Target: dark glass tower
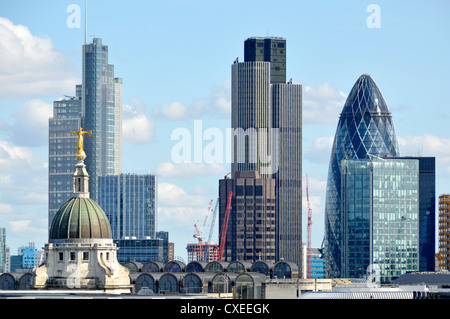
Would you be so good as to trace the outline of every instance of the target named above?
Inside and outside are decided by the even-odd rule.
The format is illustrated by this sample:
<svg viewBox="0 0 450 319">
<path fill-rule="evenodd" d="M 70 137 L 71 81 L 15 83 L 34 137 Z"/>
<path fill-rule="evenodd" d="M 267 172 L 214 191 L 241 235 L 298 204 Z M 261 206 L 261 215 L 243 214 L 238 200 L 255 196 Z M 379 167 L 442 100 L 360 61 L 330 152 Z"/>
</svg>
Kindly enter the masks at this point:
<svg viewBox="0 0 450 319">
<path fill-rule="evenodd" d="M 340 277 L 342 273 L 341 267 L 343 242 L 344 238 L 341 207 L 341 160 L 346 159 L 368 159 L 380 157 L 393 157 L 400 156 L 392 118 L 386 103 L 377 85 L 369 75 L 363 74 L 356 82 L 349 94 L 340 117 L 333 144 L 329 167 L 326 196 L 325 219 L 325 250 L 326 272 L 329 277 Z"/>
<path fill-rule="evenodd" d="M 435 161 L 435 157 L 426 157 L 409 156 L 405 157 L 398 157 L 401 159 L 416 159 L 419 163 L 419 245 L 419 271 L 435 271 L 435 254 L 436 252 L 435 241 L 436 205 L 436 197 L 435 184 L 436 180 Z"/>
<path fill-rule="evenodd" d="M 245 62 L 235 62 L 232 66 L 232 105 L 231 124 L 233 131 L 233 142 L 231 170 L 233 179 L 238 172 L 255 171 L 264 179 L 275 179 L 275 261 L 283 260 L 295 263 L 301 268 L 302 262 L 302 123 L 301 115 L 302 109 L 302 88 L 301 84 L 286 83 L 286 40 L 282 38 L 250 38 L 245 41 Z"/>
<path fill-rule="evenodd" d="M 253 37 L 248 39 L 244 43 L 244 58 L 245 62 L 254 61 L 261 61 L 270 62 L 270 83 L 286 83 L 286 41 L 284 38 L 272 37 L 269 38 Z"/>
</svg>

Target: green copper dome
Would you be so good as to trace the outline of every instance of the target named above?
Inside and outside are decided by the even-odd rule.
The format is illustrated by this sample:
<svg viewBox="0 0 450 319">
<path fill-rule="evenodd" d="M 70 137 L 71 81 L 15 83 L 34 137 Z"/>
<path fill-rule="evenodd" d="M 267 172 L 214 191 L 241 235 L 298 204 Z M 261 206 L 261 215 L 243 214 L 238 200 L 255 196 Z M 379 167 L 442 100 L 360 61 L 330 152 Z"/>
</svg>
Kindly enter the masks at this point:
<svg viewBox="0 0 450 319">
<path fill-rule="evenodd" d="M 53 220 L 49 235 L 49 239 L 91 239 L 95 238 L 100 239 L 111 239 L 112 237 L 111 229 L 109 221 L 105 213 L 99 205 L 93 200 L 89 198 L 77 197 L 73 197 L 64 204 L 59 210 Z"/>
</svg>

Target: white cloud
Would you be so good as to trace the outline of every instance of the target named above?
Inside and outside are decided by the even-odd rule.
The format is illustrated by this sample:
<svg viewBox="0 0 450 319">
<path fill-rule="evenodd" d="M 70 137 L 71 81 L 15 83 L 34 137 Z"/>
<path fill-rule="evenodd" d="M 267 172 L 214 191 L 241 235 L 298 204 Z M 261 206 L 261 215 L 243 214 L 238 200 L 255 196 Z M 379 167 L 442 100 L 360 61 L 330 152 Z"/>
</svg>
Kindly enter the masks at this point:
<svg viewBox="0 0 450 319">
<path fill-rule="evenodd" d="M 308 186 L 310 206 L 313 214 L 322 214 L 323 210 L 324 203 L 323 202 L 326 190 L 327 181 L 319 179 L 314 176 L 308 175 Z M 306 178 L 303 181 L 303 191 L 302 202 L 303 210 L 307 215 L 307 199 L 306 186 L 307 188 L 306 182 Z"/>
<path fill-rule="evenodd" d="M 36 154 L 29 148 L 17 146 L 9 142 L 0 140 L 0 224 L 7 229 L 7 240 L 9 245 L 26 245 L 30 240 L 41 244 L 47 240 L 48 224 L 47 212 L 48 206 L 48 165 L 46 161 Z"/>
<path fill-rule="evenodd" d="M 0 203 L 0 215 L 10 214 L 13 213 L 14 210 L 12 205 L 8 204 Z"/>
<path fill-rule="evenodd" d="M 66 91 L 72 90 L 78 80 L 74 74 L 73 68 L 69 63 L 61 52 L 54 48 L 50 38 L 34 36 L 26 26 L 13 24 L 10 20 L 0 17 L 0 96 L 22 96 L 60 94 Z"/>
<path fill-rule="evenodd" d="M 187 234 L 186 238 L 190 238 L 189 234 L 193 234 L 194 230 L 193 224 L 197 221 L 196 217 L 201 210 L 199 208 L 185 207 L 158 207 L 159 228 L 164 225 L 163 229 L 167 229 L 169 227 L 172 229 L 179 229 L 186 230 L 188 235 Z"/>
<path fill-rule="evenodd" d="M 173 207 L 188 207 L 205 206 L 207 202 L 206 198 L 204 196 L 193 194 L 189 194 L 182 188 L 176 185 L 168 183 L 159 183 L 158 186 L 158 201 L 163 205 Z"/>
<path fill-rule="evenodd" d="M 347 95 L 328 83 L 325 82 L 313 87 L 309 86 L 305 86 L 303 92 L 303 100 L 302 104 L 303 112 L 302 119 L 304 124 L 319 123 L 337 123 L 338 119 L 346 100 Z"/>
<path fill-rule="evenodd" d="M 160 117 L 166 118 L 172 120 L 178 120 L 185 119 L 188 115 L 188 108 L 182 103 L 177 101 L 170 104 L 168 104 L 164 105 L 155 109 L 155 114 Z"/>
<path fill-rule="evenodd" d="M 174 164 L 170 162 L 164 162 L 159 164 L 156 170 L 158 176 L 165 177 L 190 178 L 201 176 L 220 175 L 226 174 L 227 169 L 225 166 L 215 163 L 208 164 L 192 163 L 188 163 Z"/>
<path fill-rule="evenodd" d="M 203 194 L 199 194 L 199 189 L 195 187 L 189 193 L 179 186 L 168 183 L 160 183 L 158 186 L 158 229 L 167 230 L 172 236 L 177 238 L 177 242 L 181 242 L 196 241 L 193 236 L 195 229 L 193 224 L 197 224 L 200 230 L 202 230 L 206 215 L 210 218 L 211 212 L 206 209 L 209 201 Z M 210 221 L 205 226 L 204 232 L 209 227 Z"/>
<path fill-rule="evenodd" d="M 52 105 L 44 102 L 38 99 L 34 99 L 29 101 L 28 101 L 14 112 L 12 116 L 13 120 L 13 125 L 3 125 L 4 133 L 9 136 L 12 142 L 17 145 L 24 146 L 39 146 L 48 145 L 48 121 L 52 114 Z"/>
<path fill-rule="evenodd" d="M 448 177 L 450 176 L 450 138 L 445 138 L 429 134 L 418 136 L 413 136 L 409 135 L 404 137 L 397 137 L 399 145 L 400 153 L 403 156 L 430 156 L 436 158 L 436 170 L 441 178 L 444 175 Z"/>
<path fill-rule="evenodd" d="M 10 204 L 20 205 L 30 203 L 37 203 L 41 204 L 47 202 L 48 180 L 48 166 L 46 161 L 34 154 L 30 149 L 23 147 L 19 147 L 7 142 L 0 140 L 0 202 Z"/>
<path fill-rule="evenodd" d="M 220 85 L 213 84 L 210 89 L 206 97 L 198 98 L 189 106 L 187 106 L 179 101 L 177 101 L 155 108 L 155 116 L 172 120 L 181 120 L 189 118 L 200 118 L 207 115 L 208 117 L 215 116 L 225 118 L 229 118 L 231 111 L 231 81 L 229 78 Z"/>
<path fill-rule="evenodd" d="M 123 138 L 124 142 L 129 143 L 143 143 L 152 142 L 154 139 L 154 124 L 144 115 L 139 115 L 132 118 L 124 119 L 122 123 L 123 134 Z"/>
<path fill-rule="evenodd" d="M 132 104 L 130 105 L 128 104 L 123 106 L 122 113 L 123 117 L 122 122 L 122 131 L 123 141 L 126 143 L 144 143 L 153 142 L 155 139 L 154 127 L 154 123 L 150 120 L 146 114 L 146 107 L 140 100 L 136 98 L 131 99 Z"/>
<path fill-rule="evenodd" d="M 450 138 L 444 138 L 436 136 L 429 134 L 418 136 L 414 136 L 410 135 L 403 137 L 398 137 L 398 141 L 401 154 L 405 156 L 434 156 L 442 158 L 440 159 L 450 160 Z"/>
<path fill-rule="evenodd" d="M 334 139 L 333 135 L 329 137 L 321 137 L 317 138 L 313 141 L 313 145 L 309 147 L 307 145 L 304 149 L 303 153 L 303 157 L 308 160 L 317 163 L 322 163 L 327 164 L 330 158 L 332 146 Z"/>
<path fill-rule="evenodd" d="M 213 85 L 210 91 L 209 100 L 209 109 L 210 113 L 217 113 L 221 116 L 227 118 L 231 115 L 231 79 L 227 79 L 227 80 L 223 82 L 220 86 Z"/>
<path fill-rule="evenodd" d="M 10 221 L 9 224 L 11 225 L 12 229 L 12 231 L 17 232 L 22 232 L 28 229 L 30 224 L 31 224 L 31 220 L 21 220 L 17 221 Z"/>
<path fill-rule="evenodd" d="M 18 247 L 20 245 L 26 246 L 29 242 L 37 242 L 38 245 L 46 242 L 48 238 L 48 229 L 46 225 L 48 221 L 41 219 L 37 215 L 32 215 L 28 214 L 25 219 L 15 220 L 11 220 L 15 218 L 13 217 L 9 218 L 6 226 L 7 230 L 7 243 L 13 242 L 17 243 Z M 39 246 L 36 247 L 39 249 Z"/>
</svg>

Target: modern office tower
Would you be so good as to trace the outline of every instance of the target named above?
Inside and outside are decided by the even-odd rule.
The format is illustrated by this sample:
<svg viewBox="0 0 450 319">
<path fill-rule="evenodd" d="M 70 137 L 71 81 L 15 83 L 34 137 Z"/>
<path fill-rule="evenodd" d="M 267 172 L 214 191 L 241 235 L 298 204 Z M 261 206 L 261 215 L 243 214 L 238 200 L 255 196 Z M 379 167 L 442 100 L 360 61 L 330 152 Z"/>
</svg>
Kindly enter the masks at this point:
<svg viewBox="0 0 450 319">
<path fill-rule="evenodd" d="M 368 159 L 389 156 L 394 157 L 399 155 L 398 144 L 391 115 L 384 99 L 377 85 L 369 75 L 365 74 L 358 79 L 350 92 L 340 116 L 332 148 L 328 174 L 327 188 L 326 192 L 324 253 L 327 277 L 337 278 L 344 275 L 344 269 L 342 269 L 344 240 L 343 232 L 344 228 L 341 195 L 342 188 L 341 181 L 341 161 L 347 159 Z"/>
<path fill-rule="evenodd" d="M 113 170 L 114 174 L 118 174 L 122 172 L 122 111 L 123 101 L 122 92 L 123 82 L 122 78 L 117 78 L 117 76 L 114 80 L 114 104 L 115 102 L 114 111 L 114 123 L 113 127 L 114 133 L 114 153 Z"/>
<path fill-rule="evenodd" d="M 272 116 L 270 94 L 270 63 L 266 62 L 246 62 L 232 64 L 232 112 L 231 124 L 234 131 L 232 150 L 232 176 L 237 171 L 256 171 L 260 172 L 264 169 L 267 173 L 263 175 L 272 175 L 271 159 L 277 157 L 273 156 L 272 147 L 271 138 Z"/>
<path fill-rule="evenodd" d="M 419 271 L 435 271 L 435 255 L 436 251 L 435 242 L 436 244 L 435 236 L 436 232 L 435 228 L 436 218 L 436 197 L 435 182 L 436 178 L 435 169 L 435 157 L 405 156 L 407 157 L 397 157 L 400 159 L 415 159 L 419 161 Z"/>
<path fill-rule="evenodd" d="M 277 146 L 274 153 L 278 155 L 273 157 L 272 163 L 277 167 L 276 172 L 273 176 L 276 181 L 275 193 L 276 199 L 276 237 L 278 242 L 277 249 L 277 253 L 278 259 L 284 258 L 287 261 L 291 261 L 298 264 L 299 269 L 301 265 L 302 247 L 302 131 L 301 115 L 302 95 L 302 89 L 301 85 L 288 84 L 273 84 L 272 89 L 273 127 L 279 136 L 272 140 L 277 140 Z"/>
<path fill-rule="evenodd" d="M 244 62 L 257 61 L 263 61 L 270 62 L 270 83 L 286 83 L 286 39 L 274 37 L 269 38 L 253 37 L 247 39 L 244 43 Z"/>
<path fill-rule="evenodd" d="M 82 91 L 83 129 L 88 131 L 92 131 L 93 135 L 85 141 L 86 164 L 90 169 L 91 183 L 90 188 L 91 196 L 94 200 L 98 200 L 98 176 L 110 174 L 121 174 L 121 169 L 120 164 L 115 162 L 120 159 L 121 143 L 120 132 L 118 129 L 120 122 L 116 123 L 121 117 L 121 98 L 122 80 L 114 78 L 114 65 L 108 63 L 108 46 L 103 44 L 101 38 L 94 38 L 92 43 L 83 45 Z"/>
<path fill-rule="evenodd" d="M 394 278 L 411 271 L 419 271 L 419 161 L 414 159 L 368 158 L 366 159 L 343 159 L 341 166 L 341 230 L 339 228 L 341 256 L 339 267 L 341 276 L 347 278 L 365 278 L 370 271 L 374 271 L 381 283 L 391 282 Z"/>
<path fill-rule="evenodd" d="M 281 38 L 249 38 L 245 43 L 245 62 L 235 62 L 232 66 L 232 120 L 233 138 L 231 165 L 233 179 L 237 172 L 252 171 L 258 172 L 261 178 L 275 178 L 275 198 L 276 246 L 275 261 L 283 259 L 301 265 L 302 261 L 302 213 L 301 200 L 302 196 L 301 185 L 302 177 L 301 162 L 301 153 L 302 145 L 301 131 L 302 89 L 301 85 L 286 83 L 286 49 L 286 40 Z"/>
<path fill-rule="evenodd" d="M 110 222 L 112 231 L 112 237 L 114 240 L 131 239 L 154 239 L 156 235 L 157 223 L 157 176 L 150 174 L 122 174 L 118 175 L 111 175 L 99 176 L 99 198 L 98 203 L 105 211 Z"/>
<path fill-rule="evenodd" d="M 35 243 L 29 243 L 29 247 L 24 247 L 21 249 L 22 261 L 22 268 L 25 269 L 31 269 L 36 266 L 36 254 L 37 250 L 34 244 Z"/>
<path fill-rule="evenodd" d="M 233 178 L 227 178 L 219 180 L 219 225 L 223 225 L 228 199 L 229 191 L 233 192 L 226 235 L 226 238 L 222 260 L 227 261 L 232 261 L 237 260 L 254 262 L 258 260 L 262 260 L 275 263 L 276 261 L 276 249 L 275 230 L 276 226 L 275 211 L 275 179 L 267 178 L 261 178 L 258 172 L 241 171 L 243 172 L 236 172 Z M 220 226 L 219 231 L 219 239 L 222 235 L 222 231 Z"/>
<path fill-rule="evenodd" d="M 444 271 L 450 271 L 450 194 L 444 194 L 439 196 L 439 253 L 437 254 L 439 266 L 439 270 Z"/>
<path fill-rule="evenodd" d="M 0 274 L 3 273 L 7 272 L 7 255 L 6 236 L 6 228 L 0 228 Z"/>
<path fill-rule="evenodd" d="M 53 102 L 53 115 L 49 120 L 49 191 L 48 195 L 49 207 L 49 228 L 55 215 L 63 203 L 71 197 L 73 190 L 73 169 L 76 163 L 74 156 L 74 146 L 77 142 L 77 136 L 69 133 L 78 129 L 82 124 L 82 109 L 81 96 L 82 92 L 81 85 L 76 85 L 76 95 L 68 98 Z"/>
<path fill-rule="evenodd" d="M 76 135 L 69 133 L 81 127 L 87 131 L 92 131 L 93 135 L 84 141 L 84 148 L 87 155 L 86 162 L 88 164 L 91 183 L 90 191 L 91 197 L 97 199 L 97 179 L 100 174 L 120 174 L 122 163 L 122 139 L 121 135 L 122 105 L 122 78 L 114 78 L 114 66 L 108 63 L 108 47 L 98 38 L 94 38 L 92 44 L 83 44 L 83 61 L 82 68 L 83 72 L 82 85 L 76 85 L 76 96 L 54 102 L 53 117 L 49 119 L 49 228 L 54 216 L 62 204 L 70 198 L 72 193 L 72 182 L 73 168 L 76 163 L 73 153 L 73 145 L 76 145 Z"/>
</svg>

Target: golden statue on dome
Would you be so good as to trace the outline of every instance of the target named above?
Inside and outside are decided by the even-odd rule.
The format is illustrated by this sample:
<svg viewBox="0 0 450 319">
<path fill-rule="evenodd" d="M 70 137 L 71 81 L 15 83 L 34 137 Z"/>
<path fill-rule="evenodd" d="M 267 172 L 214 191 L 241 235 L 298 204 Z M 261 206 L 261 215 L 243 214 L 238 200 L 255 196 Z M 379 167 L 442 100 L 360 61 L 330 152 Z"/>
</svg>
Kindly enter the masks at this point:
<svg viewBox="0 0 450 319">
<path fill-rule="evenodd" d="M 80 127 L 78 131 L 72 131 L 71 129 L 70 133 L 79 135 L 78 136 L 78 149 L 76 154 L 75 155 L 78 161 L 83 161 L 86 157 L 86 155 L 83 148 L 83 135 L 93 136 L 91 135 L 93 135 L 92 131 L 83 131 L 82 127 Z"/>
</svg>

